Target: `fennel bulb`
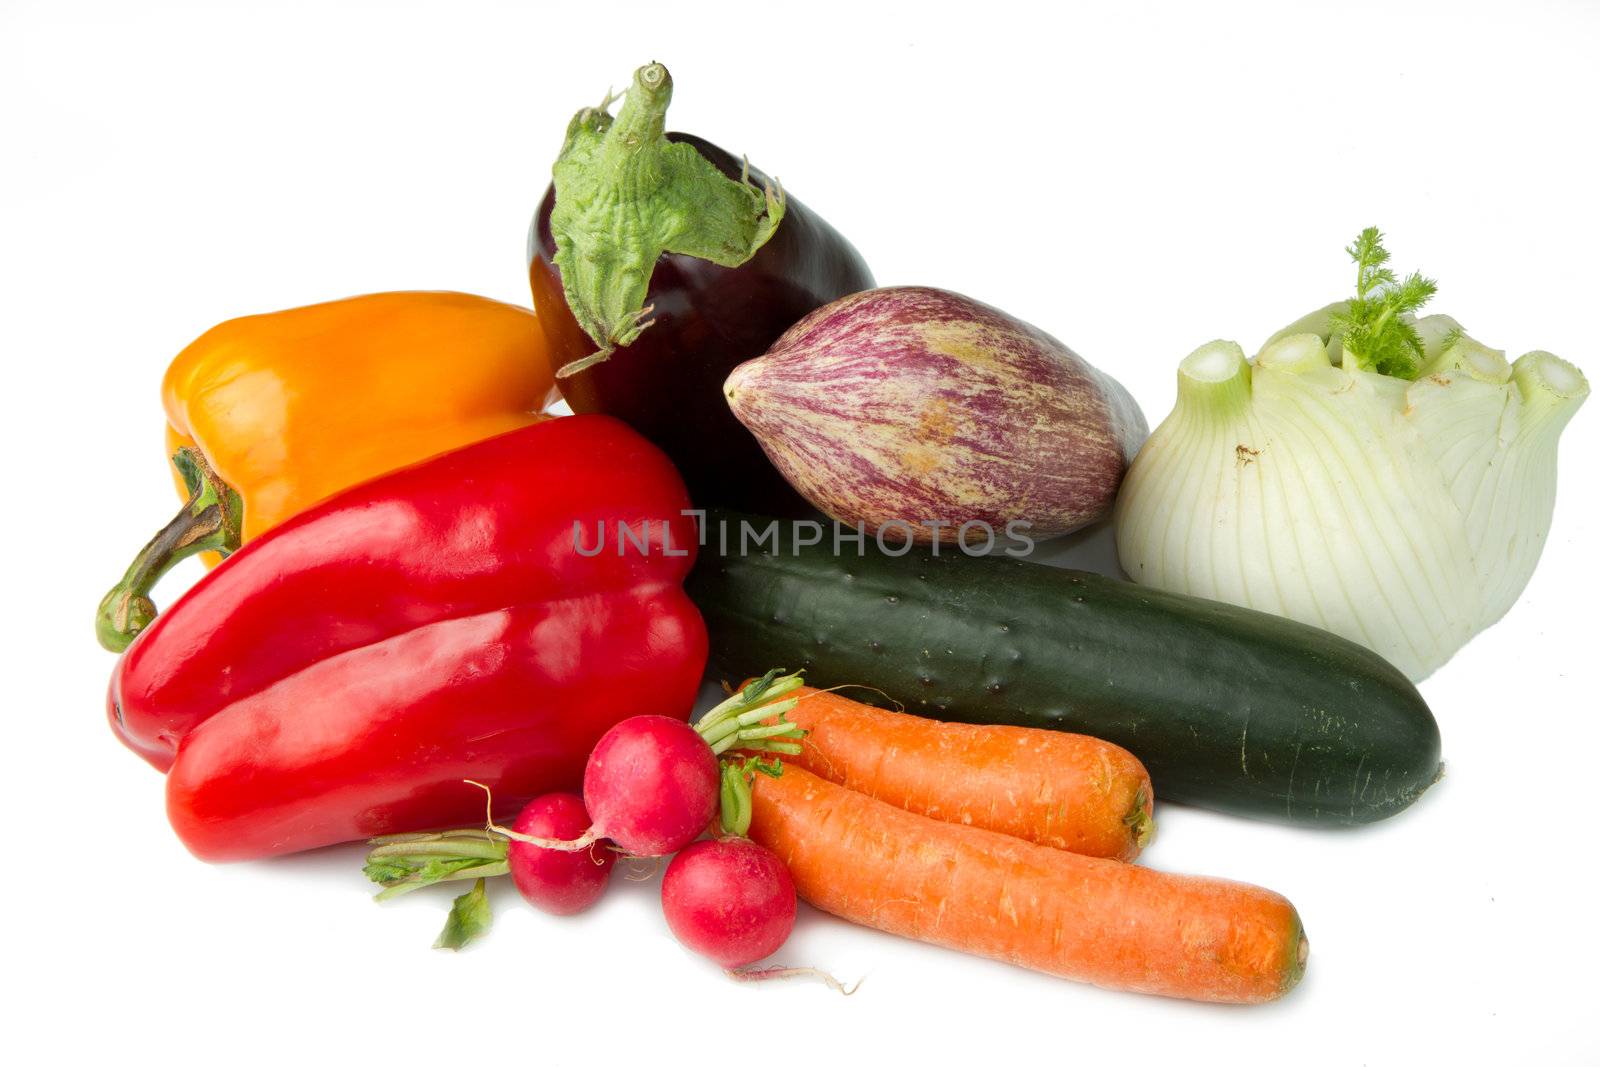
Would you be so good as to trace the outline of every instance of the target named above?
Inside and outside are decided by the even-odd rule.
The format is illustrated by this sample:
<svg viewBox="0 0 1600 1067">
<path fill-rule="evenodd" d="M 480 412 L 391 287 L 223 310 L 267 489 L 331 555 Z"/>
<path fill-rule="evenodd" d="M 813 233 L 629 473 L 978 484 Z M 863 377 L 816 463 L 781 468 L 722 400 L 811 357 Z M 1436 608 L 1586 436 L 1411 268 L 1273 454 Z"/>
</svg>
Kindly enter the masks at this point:
<svg viewBox="0 0 1600 1067">
<path fill-rule="evenodd" d="M 1425 677 L 1510 608 L 1532 575 L 1550 525 L 1555 497 L 1557 441 L 1589 390 L 1578 368 L 1546 352 L 1530 352 L 1513 362 L 1469 337 L 1446 315 L 1414 319 L 1409 312 L 1431 296 L 1433 284 L 1415 275 L 1401 283 L 1385 270 L 1368 286 L 1366 270 L 1388 258 L 1372 229 L 1350 250 L 1364 271 L 1356 300 L 1324 308 L 1274 335 L 1250 363 L 1235 342 L 1215 341 L 1193 352 L 1179 367 L 1177 405 L 1140 451 L 1123 484 L 1116 510 L 1116 543 L 1123 567 L 1136 582 L 1264 610 L 1324 628 L 1378 651 L 1415 681 Z"/>
</svg>

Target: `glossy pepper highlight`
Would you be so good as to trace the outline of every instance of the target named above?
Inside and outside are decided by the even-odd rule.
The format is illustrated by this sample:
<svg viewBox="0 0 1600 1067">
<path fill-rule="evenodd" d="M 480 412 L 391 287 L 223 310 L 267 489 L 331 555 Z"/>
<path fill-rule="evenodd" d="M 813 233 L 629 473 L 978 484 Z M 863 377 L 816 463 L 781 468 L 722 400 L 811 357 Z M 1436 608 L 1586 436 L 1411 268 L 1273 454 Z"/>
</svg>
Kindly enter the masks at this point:
<svg viewBox="0 0 1600 1067">
<path fill-rule="evenodd" d="M 775 514 L 806 514 L 811 510 L 768 461 L 753 436 L 732 416 L 720 387 L 735 365 L 761 355 L 783 332 L 809 312 L 845 295 L 874 287 L 872 275 L 854 247 L 825 221 L 741 159 L 697 137 L 664 131 L 674 84 L 664 66 L 654 63 L 638 69 L 616 118 L 609 113 L 610 98 L 575 115 L 528 237 L 532 298 L 558 371 L 558 388 L 575 412 L 604 412 L 622 418 L 667 452 L 681 470 L 698 505 L 722 504 Z"/>
<path fill-rule="evenodd" d="M 171 824 L 193 853 L 209 861 L 244 860 L 378 835 L 438 828 L 482 819 L 484 794 L 462 781 L 472 778 L 491 788 L 499 817 L 510 817 L 535 794 L 576 788 L 592 745 L 615 722 L 643 711 L 686 718 L 698 690 L 708 647 L 703 622 L 680 586 L 698 547 L 686 490 L 666 457 L 623 423 L 603 416 L 574 416 L 519 429 L 360 485 L 312 508 L 243 547 L 158 618 L 117 663 L 108 696 L 112 728 L 126 744 L 167 774 L 167 803 Z"/>
<path fill-rule="evenodd" d="M 163 381 L 167 450 L 185 507 L 140 553 L 120 583 L 103 599 L 96 620 L 97 637 L 106 648 L 119 652 L 155 617 L 150 590 L 173 563 L 201 551 L 213 562 L 311 505 L 347 487 L 448 450 L 538 421 L 552 393 L 553 375 L 541 329 L 528 310 L 466 293 L 418 291 L 374 294 L 227 321 L 206 332 L 174 358 Z"/>
</svg>

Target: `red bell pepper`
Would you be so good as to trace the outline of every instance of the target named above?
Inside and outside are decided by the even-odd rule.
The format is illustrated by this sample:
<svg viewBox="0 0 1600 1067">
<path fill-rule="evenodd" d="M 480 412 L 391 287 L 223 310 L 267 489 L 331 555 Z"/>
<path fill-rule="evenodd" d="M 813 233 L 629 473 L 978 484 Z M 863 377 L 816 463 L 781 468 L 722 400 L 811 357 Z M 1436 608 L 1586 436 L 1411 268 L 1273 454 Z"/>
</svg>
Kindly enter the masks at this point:
<svg viewBox="0 0 1600 1067">
<path fill-rule="evenodd" d="M 168 814 L 180 838 L 202 860 L 243 860 L 371 836 L 482 820 L 484 795 L 462 779 L 491 786 L 498 817 L 509 817 L 534 794 L 577 787 L 588 752 L 602 733 L 622 718 L 645 711 L 687 717 L 699 687 L 707 650 L 704 624 L 680 585 L 693 562 L 697 539 L 683 482 L 665 455 L 624 424 L 603 415 L 563 417 L 504 434 L 352 488 L 245 545 L 142 632 L 117 664 L 108 707 L 116 734 L 167 776 Z"/>
</svg>

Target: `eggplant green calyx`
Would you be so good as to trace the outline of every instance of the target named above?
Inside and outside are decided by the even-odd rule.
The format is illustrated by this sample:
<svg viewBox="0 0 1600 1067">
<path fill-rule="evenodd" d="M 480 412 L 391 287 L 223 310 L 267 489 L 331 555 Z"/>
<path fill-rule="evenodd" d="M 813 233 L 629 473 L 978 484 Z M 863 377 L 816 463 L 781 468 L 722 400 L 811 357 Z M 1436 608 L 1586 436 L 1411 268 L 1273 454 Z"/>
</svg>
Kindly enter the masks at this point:
<svg viewBox="0 0 1600 1067">
<path fill-rule="evenodd" d="M 1361 369 L 1404 380 L 1418 379 L 1424 362 L 1424 343 L 1414 323 L 1414 315 L 1438 290 L 1435 281 L 1415 272 L 1401 280 L 1385 265 L 1391 256 L 1383 246 L 1383 234 L 1375 227 L 1367 227 L 1346 250 L 1357 265 L 1357 295 L 1345 308 L 1331 312 L 1332 324 L 1342 332 L 1341 342 L 1345 354 Z"/>
<path fill-rule="evenodd" d="M 777 182 L 758 189 L 746 172 L 738 181 L 727 177 L 689 144 L 671 142 L 665 134 L 665 116 L 674 86 L 665 65 L 651 63 L 637 70 L 618 115 L 612 119 L 610 93 L 599 107 L 581 109 L 570 122 L 563 147 L 553 169 L 555 201 L 550 220 L 565 297 L 577 322 L 600 349 L 595 354 L 561 368 L 563 378 L 607 359 L 615 348 L 630 344 L 651 322 L 645 301 L 655 262 L 664 252 L 690 256 L 733 269 L 748 261 L 774 234 L 785 213 L 785 198 Z"/>
</svg>

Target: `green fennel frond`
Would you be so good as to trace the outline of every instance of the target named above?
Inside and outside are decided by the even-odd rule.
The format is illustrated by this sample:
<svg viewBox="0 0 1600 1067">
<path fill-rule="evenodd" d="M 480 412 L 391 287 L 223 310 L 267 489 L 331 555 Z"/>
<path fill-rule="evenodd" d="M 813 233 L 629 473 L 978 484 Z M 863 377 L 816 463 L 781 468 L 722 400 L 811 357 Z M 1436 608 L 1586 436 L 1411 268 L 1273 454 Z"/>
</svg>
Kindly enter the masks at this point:
<svg viewBox="0 0 1600 1067">
<path fill-rule="evenodd" d="M 1393 272 L 1383 266 L 1391 256 L 1382 244 L 1382 233 L 1375 227 L 1368 227 L 1361 232 L 1355 242 L 1345 250 L 1358 265 L 1357 293 L 1359 299 L 1367 299 L 1379 286 L 1392 285 L 1395 280 Z"/>
<path fill-rule="evenodd" d="M 1375 227 L 1367 227 L 1346 250 L 1357 266 L 1357 294 L 1346 311 L 1334 314 L 1335 324 L 1342 329 L 1342 345 L 1347 358 L 1352 358 L 1361 369 L 1408 380 L 1417 378 L 1423 359 L 1423 342 L 1412 322 L 1415 314 L 1436 293 L 1436 282 L 1415 272 L 1401 280 L 1385 265 L 1391 257 L 1383 245 L 1383 234 Z"/>
</svg>

